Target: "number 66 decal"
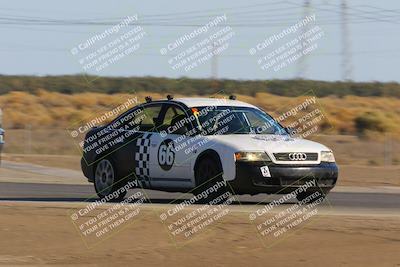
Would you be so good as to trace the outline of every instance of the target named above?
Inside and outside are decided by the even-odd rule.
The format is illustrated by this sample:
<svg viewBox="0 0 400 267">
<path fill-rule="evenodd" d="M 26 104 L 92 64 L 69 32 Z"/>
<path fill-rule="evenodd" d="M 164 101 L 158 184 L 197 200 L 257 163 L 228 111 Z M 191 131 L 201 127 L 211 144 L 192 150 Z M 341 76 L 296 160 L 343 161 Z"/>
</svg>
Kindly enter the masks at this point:
<svg viewBox="0 0 400 267">
<path fill-rule="evenodd" d="M 172 168 L 175 158 L 174 142 L 170 139 L 165 139 L 160 145 L 158 151 L 158 162 L 160 166 L 163 170 L 169 170 Z"/>
</svg>

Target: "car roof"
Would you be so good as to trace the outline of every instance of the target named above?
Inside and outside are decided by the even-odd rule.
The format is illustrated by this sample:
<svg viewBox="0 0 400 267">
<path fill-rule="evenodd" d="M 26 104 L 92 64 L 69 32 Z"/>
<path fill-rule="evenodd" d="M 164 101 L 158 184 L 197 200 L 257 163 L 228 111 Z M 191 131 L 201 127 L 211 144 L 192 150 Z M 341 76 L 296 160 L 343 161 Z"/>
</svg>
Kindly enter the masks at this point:
<svg viewBox="0 0 400 267">
<path fill-rule="evenodd" d="M 246 107 L 250 107 L 258 109 L 257 107 L 248 103 L 236 100 L 232 100 L 223 98 L 176 98 L 178 99 L 174 99 L 174 101 L 184 103 L 188 108 L 195 107 L 218 106 L 227 106 Z"/>
</svg>

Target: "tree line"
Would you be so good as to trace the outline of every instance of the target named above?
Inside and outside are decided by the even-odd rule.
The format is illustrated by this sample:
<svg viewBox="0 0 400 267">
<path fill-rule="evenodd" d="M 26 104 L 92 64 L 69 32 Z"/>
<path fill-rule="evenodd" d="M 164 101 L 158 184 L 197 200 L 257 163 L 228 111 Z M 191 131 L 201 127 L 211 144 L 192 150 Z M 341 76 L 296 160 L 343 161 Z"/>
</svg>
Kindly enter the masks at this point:
<svg viewBox="0 0 400 267">
<path fill-rule="evenodd" d="M 211 95 L 216 93 L 229 94 L 241 94 L 254 96 L 259 92 L 265 92 L 276 95 L 285 96 L 297 96 L 312 92 L 319 97 L 334 95 L 340 97 L 351 95 L 365 97 L 393 97 L 400 98 L 400 84 L 395 82 L 361 82 L 339 81 L 330 82 L 326 81 L 306 80 L 238 80 L 222 79 L 218 80 L 206 79 L 180 78 L 176 79 L 159 77 L 101 77 L 81 75 L 47 76 L 10 76 L 0 75 L 0 94 L 5 94 L 11 91 L 23 91 L 33 93 L 39 89 L 68 94 L 87 92 L 95 92 L 111 94 L 129 92 L 140 92 L 177 93 L 189 95 Z"/>
</svg>

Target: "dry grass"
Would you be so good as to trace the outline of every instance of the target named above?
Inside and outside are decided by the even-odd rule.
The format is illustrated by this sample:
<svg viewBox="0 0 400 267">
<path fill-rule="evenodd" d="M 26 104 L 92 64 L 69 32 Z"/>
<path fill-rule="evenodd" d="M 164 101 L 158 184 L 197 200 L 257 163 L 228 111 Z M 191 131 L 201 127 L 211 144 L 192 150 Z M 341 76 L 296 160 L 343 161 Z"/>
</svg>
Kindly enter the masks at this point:
<svg viewBox="0 0 400 267">
<path fill-rule="evenodd" d="M 4 127 L 7 131 L 5 151 L 9 153 L 47 154 L 68 155 L 79 155 L 80 152 L 76 145 L 76 141 L 68 133 L 65 129 L 70 128 L 77 123 L 82 123 L 102 114 L 123 103 L 129 98 L 137 97 L 139 101 L 143 101 L 144 97 L 150 93 L 139 93 L 138 95 L 120 94 L 111 95 L 96 93 L 87 93 L 68 95 L 40 90 L 33 94 L 15 91 L 0 97 L 0 105 L 3 109 L 4 115 Z M 332 126 L 326 133 L 332 136 L 316 137 L 312 137 L 332 148 L 336 152 L 338 163 L 343 164 L 370 165 L 384 165 L 386 156 L 386 162 L 390 161 L 396 164 L 400 164 L 400 152 L 398 140 L 400 136 L 400 99 L 379 97 L 375 98 L 349 96 L 343 98 L 331 97 L 319 98 L 318 100 Z M 374 133 L 369 140 L 361 140 L 355 137 L 337 137 L 332 134 L 354 134 L 354 118 L 367 111 L 370 111 L 381 114 L 385 124 L 390 126 L 386 135 Z M 307 96 L 301 96 L 296 98 L 284 97 L 262 93 L 258 93 L 256 97 L 245 96 L 239 95 L 237 99 L 252 103 L 275 115 L 287 110 L 303 101 Z M 151 93 L 154 99 L 159 99 L 165 97 L 159 94 Z M 386 143 L 392 139 L 391 143 Z"/>
<path fill-rule="evenodd" d="M 131 98 L 137 96 L 139 101 L 143 101 L 145 95 L 151 94 L 154 99 L 164 98 L 160 94 L 150 93 L 140 93 L 136 95 L 122 94 L 111 95 L 96 93 L 85 93 L 69 95 L 40 90 L 33 94 L 16 91 L 0 96 L 0 105 L 3 109 L 4 115 L 4 122 L 5 128 L 15 128 L 19 129 L 26 128 L 28 124 L 35 128 L 52 128 L 57 127 L 64 128 L 68 128 L 77 123 L 82 122 L 108 111 Z M 330 124 L 329 134 L 355 134 L 354 118 L 367 112 L 374 112 L 382 120 L 383 124 L 387 126 L 387 131 L 397 138 L 400 138 L 400 99 L 380 97 L 364 97 L 348 96 L 343 98 L 331 97 L 318 98 L 319 103 L 326 114 Z M 263 93 L 258 93 L 255 97 L 239 95 L 238 99 L 254 104 L 260 107 L 276 116 L 300 103 L 307 97 L 305 96 L 295 97 L 284 97 Z"/>
</svg>

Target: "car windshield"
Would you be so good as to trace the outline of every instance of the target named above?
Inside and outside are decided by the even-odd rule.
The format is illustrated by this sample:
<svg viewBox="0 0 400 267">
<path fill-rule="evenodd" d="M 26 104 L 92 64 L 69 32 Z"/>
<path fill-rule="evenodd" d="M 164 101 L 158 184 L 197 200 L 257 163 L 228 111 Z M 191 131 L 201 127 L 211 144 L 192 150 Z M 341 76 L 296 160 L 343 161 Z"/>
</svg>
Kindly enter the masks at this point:
<svg viewBox="0 0 400 267">
<path fill-rule="evenodd" d="M 269 115 L 262 111 L 255 108 L 245 107 L 215 106 L 208 107 L 199 107 L 191 108 L 200 126 L 200 128 L 204 135 L 216 135 L 239 134 L 269 134 L 282 135 L 287 134 L 286 130 Z"/>
</svg>

